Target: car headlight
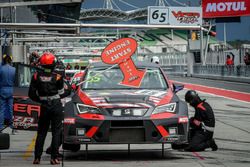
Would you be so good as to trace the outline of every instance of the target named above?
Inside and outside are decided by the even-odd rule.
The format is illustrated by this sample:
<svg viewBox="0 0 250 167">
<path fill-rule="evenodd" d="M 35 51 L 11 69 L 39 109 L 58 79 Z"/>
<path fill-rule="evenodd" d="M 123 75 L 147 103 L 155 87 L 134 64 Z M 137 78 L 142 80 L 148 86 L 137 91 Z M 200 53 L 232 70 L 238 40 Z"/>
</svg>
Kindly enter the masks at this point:
<svg viewBox="0 0 250 167">
<path fill-rule="evenodd" d="M 79 114 L 89 113 L 94 114 L 101 114 L 101 112 L 99 108 L 87 105 L 77 103 L 76 106 Z"/>
<path fill-rule="evenodd" d="M 176 103 L 170 103 L 168 104 L 156 107 L 153 112 L 152 114 L 156 114 L 165 112 L 169 112 L 174 113 L 176 108 Z"/>
</svg>

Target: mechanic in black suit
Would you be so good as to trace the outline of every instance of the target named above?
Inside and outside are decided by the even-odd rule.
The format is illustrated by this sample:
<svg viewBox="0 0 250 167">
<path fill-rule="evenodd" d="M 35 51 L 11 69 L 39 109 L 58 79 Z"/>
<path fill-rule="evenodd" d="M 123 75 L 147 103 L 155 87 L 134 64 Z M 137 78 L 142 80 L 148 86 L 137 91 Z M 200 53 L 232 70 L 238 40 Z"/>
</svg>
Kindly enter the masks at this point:
<svg viewBox="0 0 250 167">
<path fill-rule="evenodd" d="M 56 58 L 53 54 L 49 53 L 44 53 L 39 60 L 40 65 L 45 69 L 42 71 L 35 72 L 32 78 L 31 83 L 29 89 L 29 97 L 34 101 L 41 103 L 41 112 L 38 123 L 37 137 L 35 147 L 35 158 L 32 164 L 40 164 L 40 161 L 43 150 L 44 142 L 51 123 L 52 139 L 51 158 L 50 163 L 53 165 L 60 164 L 58 157 L 58 151 L 60 143 L 60 135 L 62 127 L 63 113 L 63 107 L 60 99 L 63 98 L 64 92 L 64 84 L 63 77 L 59 74 L 55 73 L 54 71 L 56 64 Z"/>
<path fill-rule="evenodd" d="M 190 128 L 191 126 L 190 135 L 190 141 L 188 147 L 185 148 L 185 151 L 203 151 L 208 148 L 212 148 L 212 151 L 216 151 L 218 148 L 213 138 L 214 131 L 215 125 L 215 120 L 214 113 L 210 105 L 206 102 L 200 98 L 196 91 L 192 90 L 189 90 L 185 95 L 185 101 L 195 108 L 195 112 L 194 117 L 190 118 Z"/>
</svg>

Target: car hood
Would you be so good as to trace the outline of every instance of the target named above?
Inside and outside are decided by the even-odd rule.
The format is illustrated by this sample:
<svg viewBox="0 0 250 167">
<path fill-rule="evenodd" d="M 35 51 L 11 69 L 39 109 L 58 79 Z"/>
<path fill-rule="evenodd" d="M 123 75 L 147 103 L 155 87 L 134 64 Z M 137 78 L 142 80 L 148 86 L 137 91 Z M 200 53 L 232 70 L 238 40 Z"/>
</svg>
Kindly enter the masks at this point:
<svg viewBox="0 0 250 167">
<path fill-rule="evenodd" d="M 159 105 L 162 103 L 167 103 L 172 99 L 173 93 L 169 90 L 150 90 L 146 89 L 144 90 L 91 90 L 79 91 L 78 94 L 82 102 L 86 104 L 101 107 L 146 107 L 150 108 L 150 107 Z"/>
</svg>

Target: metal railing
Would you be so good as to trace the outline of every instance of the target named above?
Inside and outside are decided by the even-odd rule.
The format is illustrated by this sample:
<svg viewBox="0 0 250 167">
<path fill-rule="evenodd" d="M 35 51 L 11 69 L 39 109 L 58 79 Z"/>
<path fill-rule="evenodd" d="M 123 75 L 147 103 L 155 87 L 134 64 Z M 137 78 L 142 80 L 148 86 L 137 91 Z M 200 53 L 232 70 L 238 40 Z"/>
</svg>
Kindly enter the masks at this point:
<svg viewBox="0 0 250 167">
<path fill-rule="evenodd" d="M 187 65 L 165 65 L 163 66 L 162 67 L 162 68 L 166 74 L 173 75 L 177 75 L 186 76 L 187 74 Z"/>
<path fill-rule="evenodd" d="M 204 65 L 206 66 L 200 65 L 195 65 L 193 68 L 193 72 L 194 74 L 205 75 L 213 75 L 225 77 L 250 77 L 250 66 L 242 65 L 232 66 L 234 65 Z"/>
</svg>

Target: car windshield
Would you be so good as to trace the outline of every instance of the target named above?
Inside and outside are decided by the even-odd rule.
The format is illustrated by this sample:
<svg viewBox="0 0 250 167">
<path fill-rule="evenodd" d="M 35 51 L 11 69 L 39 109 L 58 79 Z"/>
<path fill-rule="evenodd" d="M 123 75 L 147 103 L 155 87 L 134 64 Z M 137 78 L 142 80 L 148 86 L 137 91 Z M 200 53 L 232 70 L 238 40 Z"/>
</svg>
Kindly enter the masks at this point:
<svg viewBox="0 0 250 167">
<path fill-rule="evenodd" d="M 146 69 L 146 73 L 141 83 L 140 87 L 136 88 L 123 85 L 120 84 L 123 79 L 123 75 L 120 69 L 119 68 L 107 69 L 109 70 L 102 69 L 98 69 L 94 68 L 89 70 L 88 71 L 84 80 L 86 81 L 82 84 L 82 89 L 132 89 L 130 88 L 137 89 L 164 89 L 164 90 L 168 88 L 167 82 L 166 82 L 164 77 L 159 68 L 148 68 Z M 139 69 L 142 70 L 144 69 Z"/>
</svg>

